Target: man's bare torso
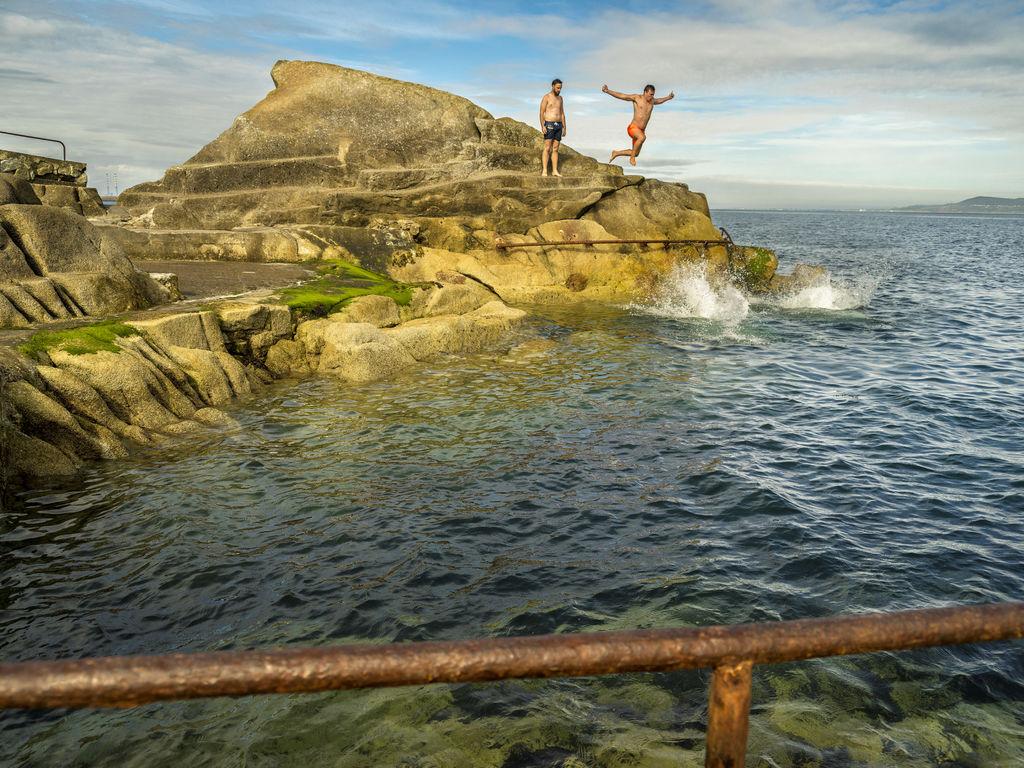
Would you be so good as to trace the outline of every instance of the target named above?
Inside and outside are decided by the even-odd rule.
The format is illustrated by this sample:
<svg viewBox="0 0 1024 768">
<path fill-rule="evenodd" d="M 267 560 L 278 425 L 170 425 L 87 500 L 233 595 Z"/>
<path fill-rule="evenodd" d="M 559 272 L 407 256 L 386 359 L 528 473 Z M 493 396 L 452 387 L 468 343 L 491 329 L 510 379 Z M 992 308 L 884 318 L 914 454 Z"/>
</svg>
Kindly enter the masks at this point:
<svg viewBox="0 0 1024 768">
<path fill-rule="evenodd" d="M 544 96 L 542 107 L 543 119 L 550 122 L 562 122 L 564 118 L 563 100 L 561 96 L 556 96 L 552 93 L 549 93 Z"/>
<path fill-rule="evenodd" d="M 645 129 L 651 117 L 654 105 L 654 99 L 648 100 L 642 93 L 633 98 L 634 112 L 632 123 L 643 129 Z"/>
</svg>

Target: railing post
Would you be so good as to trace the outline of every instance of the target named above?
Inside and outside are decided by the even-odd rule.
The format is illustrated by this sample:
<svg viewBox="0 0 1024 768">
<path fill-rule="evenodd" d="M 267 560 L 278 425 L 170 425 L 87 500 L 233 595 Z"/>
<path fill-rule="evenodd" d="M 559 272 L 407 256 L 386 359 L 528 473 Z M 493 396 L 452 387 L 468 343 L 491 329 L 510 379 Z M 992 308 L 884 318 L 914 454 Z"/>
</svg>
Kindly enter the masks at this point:
<svg viewBox="0 0 1024 768">
<path fill-rule="evenodd" d="M 62 158 L 65 162 L 67 160 L 66 153 L 66 148 L 65 143 L 59 140 L 36 136 L 0 130 L 0 134 L 8 135 L 42 141 L 61 144 L 62 150 Z"/>
<path fill-rule="evenodd" d="M 746 660 L 733 664 L 725 664 L 715 667 L 709 694 L 705 768 L 744 768 L 746 753 L 751 693 L 752 661 Z"/>
</svg>

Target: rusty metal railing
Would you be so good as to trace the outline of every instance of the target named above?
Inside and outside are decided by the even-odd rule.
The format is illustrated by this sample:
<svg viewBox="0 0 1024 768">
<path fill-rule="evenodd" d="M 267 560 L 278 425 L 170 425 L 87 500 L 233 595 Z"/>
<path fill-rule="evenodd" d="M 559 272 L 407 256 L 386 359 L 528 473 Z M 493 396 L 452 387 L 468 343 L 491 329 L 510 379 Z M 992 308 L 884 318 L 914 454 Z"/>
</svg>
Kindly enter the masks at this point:
<svg viewBox="0 0 1024 768">
<path fill-rule="evenodd" d="M 850 654 L 1024 638 L 1024 602 L 1007 603 L 728 626 L 588 633 L 380 645 L 361 644 L 311 649 L 280 649 L 8 663 L 0 664 L 0 708 L 130 707 L 158 701 L 278 693 L 307 693 L 370 687 L 489 681 L 516 678 L 549 678 L 706 668 L 714 668 L 709 698 L 706 767 L 735 768 L 743 765 L 746 748 L 753 665 Z"/>
<path fill-rule="evenodd" d="M 13 136 L 60 144 L 62 148 L 62 159 L 66 162 L 66 146 L 62 141 L 55 139 L 5 131 L 0 130 L 0 134 Z"/>
<path fill-rule="evenodd" d="M 499 240 L 495 241 L 495 248 L 499 250 L 532 247 L 576 245 L 588 246 L 610 244 L 616 245 L 631 244 L 684 244 L 708 246 L 713 245 L 730 245 L 732 240 L 720 239 L 575 239 L 573 240 L 525 242 L 512 243 Z"/>
</svg>

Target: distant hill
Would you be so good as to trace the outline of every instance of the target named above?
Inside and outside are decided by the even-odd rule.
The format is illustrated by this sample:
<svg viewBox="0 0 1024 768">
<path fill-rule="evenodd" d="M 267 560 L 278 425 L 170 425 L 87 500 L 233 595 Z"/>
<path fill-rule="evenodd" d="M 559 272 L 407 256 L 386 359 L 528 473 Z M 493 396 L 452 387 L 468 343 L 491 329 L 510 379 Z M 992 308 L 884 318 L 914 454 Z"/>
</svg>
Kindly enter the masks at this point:
<svg viewBox="0 0 1024 768">
<path fill-rule="evenodd" d="M 918 205 L 899 208 L 894 210 L 910 212 L 943 213 L 962 213 L 1007 214 L 1024 214 L 1024 198 L 1005 198 L 982 196 L 977 196 L 955 203 L 936 205 Z"/>
</svg>

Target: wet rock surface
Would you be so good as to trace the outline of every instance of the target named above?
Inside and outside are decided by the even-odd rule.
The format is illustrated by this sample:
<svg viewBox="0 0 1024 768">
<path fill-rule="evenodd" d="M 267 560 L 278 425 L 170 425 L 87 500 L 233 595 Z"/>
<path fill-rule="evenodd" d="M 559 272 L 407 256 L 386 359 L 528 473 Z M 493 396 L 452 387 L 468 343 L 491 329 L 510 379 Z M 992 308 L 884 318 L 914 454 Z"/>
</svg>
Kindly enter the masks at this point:
<svg viewBox="0 0 1024 768">
<path fill-rule="evenodd" d="M 78 471 L 84 462 L 126 456 L 134 445 L 151 445 L 201 429 L 231 425 L 231 418 L 217 409 L 246 396 L 274 378 L 303 376 L 318 373 L 337 377 L 356 385 L 387 378 L 444 355 L 481 352 L 509 345 L 527 313 L 504 305 L 494 294 L 474 284 L 416 288 L 406 306 L 385 295 L 359 295 L 325 318 L 305 319 L 282 304 L 246 298 L 221 302 L 211 309 L 180 310 L 148 317 L 138 313 L 120 322 L 109 321 L 36 334 L 18 348 L 0 347 L 0 430 L 4 433 L 3 480 L 29 484 Z"/>
</svg>

